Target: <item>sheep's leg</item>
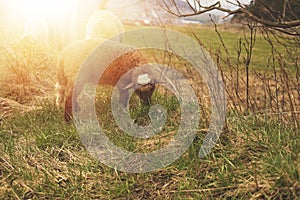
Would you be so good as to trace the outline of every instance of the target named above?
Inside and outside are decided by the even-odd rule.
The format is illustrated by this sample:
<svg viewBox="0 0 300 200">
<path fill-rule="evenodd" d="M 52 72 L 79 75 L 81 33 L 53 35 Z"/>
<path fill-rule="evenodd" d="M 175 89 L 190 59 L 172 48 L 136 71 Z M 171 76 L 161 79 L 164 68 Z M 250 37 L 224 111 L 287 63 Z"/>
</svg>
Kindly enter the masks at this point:
<svg viewBox="0 0 300 200">
<path fill-rule="evenodd" d="M 65 88 L 66 87 L 62 86 L 58 81 L 55 86 L 56 94 L 56 104 L 58 107 L 62 106 L 64 99 L 65 92 Z"/>
<path fill-rule="evenodd" d="M 71 121 L 72 117 L 72 94 L 68 94 L 66 97 L 65 106 L 64 113 L 64 117 L 67 122 Z"/>
<path fill-rule="evenodd" d="M 58 106 L 62 106 L 64 102 L 66 93 L 66 91 L 68 83 L 66 76 L 65 78 L 64 69 L 63 60 L 60 58 L 58 63 L 59 67 L 56 75 L 57 81 L 56 85 L 55 83 L 56 97 L 56 105 Z"/>
<path fill-rule="evenodd" d="M 131 74 L 125 74 L 125 75 L 122 79 L 122 80 L 117 82 L 116 87 L 118 88 L 119 94 L 119 103 L 121 103 L 125 108 L 128 104 L 129 98 L 129 92 L 128 90 L 130 89 L 124 89 L 130 82 L 130 80 Z"/>
<path fill-rule="evenodd" d="M 71 121 L 73 114 L 73 110 L 76 112 L 80 110 L 80 108 L 77 101 L 77 98 L 81 92 L 82 88 L 83 87 L 77 87 L 75 91 L 73 91 L 73 88 L 70 88 L 66 97 L 65 106 L 64 117 L 67 122 Z M 74 100 L 74 102 L 72 102 L 72 97 Z M 74 109 L 73 108 L 74 105 Z"/>
</svg>

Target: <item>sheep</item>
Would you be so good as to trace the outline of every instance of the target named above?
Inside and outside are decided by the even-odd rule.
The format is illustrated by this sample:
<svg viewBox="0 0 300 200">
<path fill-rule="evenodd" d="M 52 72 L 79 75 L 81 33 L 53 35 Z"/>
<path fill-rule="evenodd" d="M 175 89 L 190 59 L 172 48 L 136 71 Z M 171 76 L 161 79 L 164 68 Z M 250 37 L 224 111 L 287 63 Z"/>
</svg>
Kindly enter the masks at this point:
<svg viewBox="0 0 300 200">
<path fill-rule="evenodd" d="M 129 93 L 128 90 L 134 87 L 136 89 L 135 92 L 140 98 L 143 104 L 150 104 L 150 99 L 152 95 L 155 88 L 155 82 L 153 77 L 151 77 L 151 70 L 149 67 L 139 68 L 131 71 L 131 73 L 126 74 L 122 82 L 117 82 L 128 70 L 133 69 L 137 66 L 143 65 L 147 63 L 147 60 L 137 51 L 132 51 L 123 55 L 118 58 L 107 67 L 98 83 L 100 85 L 116 85 L 119 91 L 120 95 L 119 101 L 122 105 L 126 106 L 128 101 L 128 97 Z M 68 70 L 68 75 L 66 75 L 67 66 L 71 66 L 64 61 L 70 60 L 74 63 L 74 54 L 71 53 L 69 60 L 65 50 L 64 55 L 64 60 L 61 60 L 60 65 L 61 66 L 59 71 L 58 76 L 59 83 L 57 89 L 60 90 L 60 94 L 64 94 L 57 98 L 59 104 L 65 103 L 65 118 L 68 122 L 72 113 L 72 95 L 74 99 L 73 105 L 75 105 L 75 110 L 79 109 L 76 99 L 82 90 L 82 86 L 89 81 L 94 74 L 95 69 L 94 67 L 98 65 L 90 65 L 88 72 L 80 82 L 73 95 L 73 88 L 76 71 Z M 113 54 L 119 49 L 114 45 L 110 46 L 106 44 L 106 48 L 109 48 L 110 53 Z M 73 45 L 69 50 L 77 49 Z M 91 63 L 95 63 L 92 59 Z M 121 45 L 116 45 L 119 47 Z"/>
<path fill-rule="evenodd" d="M 109 37 L 108 33 L 113 35 L 117 33 L 116 31 L 102 31 L 107 33 L 105 35 L 101 31 L 104 19 L 106 24 L 110 22 L 111 23 L 110 27 L 114 27 L 113 23 L 117 23 L 116 28 L 120 25 L 118 20 L 107 18 L 97 20 L 92 18 L 91 19 L 87 27 L 86 37 L 83 39 L 70 44 L 64 49 L 59 57 L 56 88 L 57 94 L 56 103 L 59 107 L 64 105 L 64 116 L 66 121 L 70 121 L 72 116 L 72 105 L 74 105 L 74 109 L 76 110 L 80 109 L 76 100 L 82 90 L 83 85 L 88 82 L 91 76 L 93 76 L 97 66 L 97 61 L 92 61 L 91 65 L 88 70 L 88 73 L 80 83 L 73 95 L 73 88 L 77 72 L 90 53 L 99 45 L 105 43 L 104 48 L 108 49 L 104 52 L 110 52 L 111 55 L 121 55 L 107 67 L 98 83 L 100 85 L 106 85 L 117 86 L 120 96 L 119 101 L 122 105 L 126 106 L 128 102 L 128 98 L 129 94 L 128 90 L 134 87 L 143 104 L 148 104 L 155 88 L 155 82 L 151 73 L 149 66 L 145 68 L 135 68 L 148 63 L 148 60 L 140 52 L 118 42 L 114 41 L 106 42 Z M 126 72 L 125 78 L 121 82 L 117 82 Z M 122 55 L 118 53 L 124 52 L 124 48 L 128 50 L 128 52 Z M 129 72 L 131 73 L 126 73 L 129 69 L 136 69 Z M 103 16 L 113 16 L 104 14 Z M 124 29 L 119 29 L 121 33 Z M 72 95 L 73 97 L 74 102 L 72 102 Z"/>
</svg>

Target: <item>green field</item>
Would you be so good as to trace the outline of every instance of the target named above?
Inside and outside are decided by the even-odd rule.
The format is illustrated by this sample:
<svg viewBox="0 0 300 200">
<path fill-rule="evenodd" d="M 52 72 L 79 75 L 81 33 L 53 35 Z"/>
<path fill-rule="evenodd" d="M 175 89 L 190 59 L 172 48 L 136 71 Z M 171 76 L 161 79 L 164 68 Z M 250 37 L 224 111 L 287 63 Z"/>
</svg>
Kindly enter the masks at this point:
<svg viewBox="0 0 300 200">
<path fill-rule="evenodd" d="M 117 171 L 103 164 L 91 156 L 82 143 L 74 125 L 63 121 L 63 112 L 54 105 L 55 70 L 50 65 L 56 60 L 57 50 L 51 50 L 54 56 L 47 60 L 32 61 L 30 66 L 26 65 L 27 71 L 18 70 L 22 64 L 14 61 L 1 81 L 0 92 L 0 199 L 300 199 L 300 134 L 298 121 L 300 100 L 297 91 L 297 75 L 299 71 L 299 65 L 295 65 L 294 60 L 299 59 L 296 48 L 291 47 L 288 51 L 273 39 L 276 54 L 272 53 L 272 49 L 261 33 L 257 33 L 252 59 L 249 66 L 251 72 L 251 91 L 250 95 L 251 105 L 249 109 L 245 108 L 245 98 L 235 103 L 235 96 L 231 96 L 231 91 L 237 91 L 244 95 L 244 84 L 235 90 L 233 71 L 238 67 L 241 78 L 244 78 L 245 65 L 243 61 L 247 54 L 243 46 L 246 42 L 248 32 L 235 28 L 219 28 L 224 47 L 214 27 L 194 27 L 192 30 L 210 53 L 225 76 L 228 95 L 228 104 L 226 124 L 216 146 L 207 157 L 200 159 L 198 154 L 208 127 L 209 112 L 206 103 L 201 101 L 201 122 L 194 141 L 187 151 L 174 163 L 157 171 L 139 174 L 134 174 Z M 173 137 L 180 123 L 178 102 L 172 95 L 156 91 L 152 101 L 166 107 L 168 111 L 168 119 L 161 133 L 149 139 L 136 139 L 123 133 L 112 120 L 107 93 L 110 88 L 98 91 L 98 105 L 100 124 L 109 138 L 117 145 L 129 151 L 148 152 L 166 145 Z M 131 115 L 141 124 L 150 123 L 145 111 L 134 96 L 131 101 Z M 257 92 L 252 87 L 267 92 L 268 96 L 260 95 L 261 99 L 257 99 Z M 175 27 L 174 29 L 192 35 L 190 31 L 184 27 Z M 240 39 L 242 46 L 239 62 L 237 53 Z M 256 79 L 255 72 L 265 79 L 258 83 Z M 34 67 L 39 66 L 39 71 Z M 282 113 L 288 113 L 287 117 Z"/>
</svg>

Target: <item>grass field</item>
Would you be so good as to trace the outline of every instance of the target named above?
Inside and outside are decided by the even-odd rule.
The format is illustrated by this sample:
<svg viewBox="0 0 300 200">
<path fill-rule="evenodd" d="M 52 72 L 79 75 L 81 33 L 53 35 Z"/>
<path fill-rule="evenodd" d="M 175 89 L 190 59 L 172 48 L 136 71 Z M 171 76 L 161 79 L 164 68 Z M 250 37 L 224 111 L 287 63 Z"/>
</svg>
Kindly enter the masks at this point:
<svg viewBox="0 0 300 200">
<path fill-rule="evenodd" d="M 300 135 L 299 126 L 295 122 L 298 118 L 287 117 L 282 120 L 271 108 L 278 109 L 272 102 L 256 106 L 253 111 L 231 106 L 234 102 L 229 93 L 234 79 L 226 79 L 228 90 L 228 105 L 226 124 L 217 145 L 207 157 L 200 159 L 198 153 L 206 133 L 209 115 L 204 101 L 200 101 L 202 110 L 199 129 L 193 143 L 185 153 L 171 165 L 157 171 L 139 174 L 134 174 L 117 171 L 101 163 L 92 157 L 83 145 L 74 125 L 63 120 L 63 112 L 54 105 L 54 94 L 55 72 L 52 65 L 57 56 L 57 50 L 51 50 L 53 56 L 45 60 L 42 51 L 37 52 L 43 63 L 41 68 L 40 60 L 24 66 L 17 62 L 11 62 L 14 69 L 21 71 L 8 70 L 8 74 L 2 77 L 0 92 L 0 199 L 300 199 Z M 173 137 L 178 128 L 180 111 L 177 100 L 173 96 L 157 91 L 152 100 L 165 106 L 168 111 L 168 119 L 163 131 L 155 137 L 148 139 L 136 139 L 121 132 L 112 120 L 112 116 L 108 102 L 110 98 L 105 94 L 108 89 L 99 91 L 98 105 L 100 124 L 109 138 L 117 145 L 130 151 L 151 151 L 167 144 Z M 222 68 L 226 77 L 231 77 L 230 63 L 234 69 L 240 37 L 244 43 L 244 31 L 233 29 L 220 29 L 220 34 L 228 51 L 229 57 L 224 49 L 217 33 L 212 27 L 194 27 L 193 31 L 218 63 L 218 57 L 224 60 L 217 65 Z M 282 71 L 280 65 L 268 66 L 268 59 L 272 57 L 272 49 L 262 35 L 258 34 L 250 66 L 252 72 L 268 72 L 273 77 L 275 71 Z M 295 53 L 293 48 L 291 54 L 287 54 L 285 48 L 274 42 L 275 49 L 284 57 L 291 84 L 297 82 L 296 75 L 299 65 L 295 65 L 288 57 Z M 299 99 L 296 88 L 288 90 L 296 97 L 282 99 L 279 93 L 284 90 L 281 84 L 285 79 L 275 83 L 278 88 L 277 95 L 286 107 L 282 109 L 290 109 L 286 102 L 293 101 L 293 111 L 299 111 Z M 131 101 L 131 115 L 137 118 L 139 123 L 146 124 L 150 121 L 134 96 Z M 239 66 L 243 74 L 243 57 L 248 56 L 243 49 Z M 260 91 L 266 86 L 249 82 Z M 174 28 L 191 35 L 189 30 L 182 27 Z M 269 86 L 269 93 L 273 95 L 273 86 Z M 257 94 L 253 91 L 251 98 L 255 99 Z M 22 72 L 20 65 L 29 70 Z M 268 111 L 264 112 L 255 108 L 261 108 Z M 17 80 L 22 74 L 23 80 Z M 195 81 L 194 88 L 199 83 Z M 258 104 L 263 100 L 257 100 Z M 40 67 L 37 71 L 36 66 Z"/>
</svg>

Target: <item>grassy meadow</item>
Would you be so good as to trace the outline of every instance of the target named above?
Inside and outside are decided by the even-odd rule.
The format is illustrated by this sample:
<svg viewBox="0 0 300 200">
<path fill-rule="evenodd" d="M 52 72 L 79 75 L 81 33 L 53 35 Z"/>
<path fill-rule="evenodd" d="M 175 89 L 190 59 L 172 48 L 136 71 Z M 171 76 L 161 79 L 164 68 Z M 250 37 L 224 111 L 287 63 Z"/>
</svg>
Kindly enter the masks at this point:
<svg viewBox="0 0 300 200">
<path fill-rule="evenodd" d="M 205 158 L 199 159 L 198 153 L 208 128 L 210 115 L 207 89 L 203 85 L 200 77 L 194 73 L 193 69 L 178 58 L 171 58 L 171 63 L 175 63 L 190 80 L 200 102 L 200 122 L 196 137 L 187 151 L 174 163 L 162 169 L 146 173 L 134 174 L 117 171 L 101 163 L 91 156 L 82 143 L 74 125 L 63 120 L 63 111 L 55 106 L 55 64 L 60 51 L 54 47 L 30 46 L 14 43 L 9 47 L 1 45 L 1 59 L 0 114 L 0 199 L 300 199 L 300 141 L 299 114 L 300 110 L 298 48 L 280 44 L 287 38 L 267 38 L 266 34 L 257 30 L 254 46 L 251 50 L 251 32 L 247 28 L 226 27 L 200 26 L 187 27 L 179 26 L 171 28 L 195 37 L 211 54 L 222 74 L 227 94 L 227 115 L 223 131 L 214 149 Z M 168 118 L 160 134 L 148 139 L 137 139 L 122 132 L 113 121 L 109 103 L 111 88 L 101 87 L 97 93 L 97 107 L 99 122 L 101 127 L 113 143 L 129 151 L 138 152 L 150 152 L 168 144 L 173 137 L 180 124 L 180 109 L 176 97 L 159 87 L 152 98 L 153 103 L 162 105 L 167 108 Z M 146 109 L 140 105 L 137 97 L 133 96 L 130 102 L 131 116 L 142 126 L 150 122 Z M 170 61 L 163 53 L 158 59 L 163 62 Z M 247 76 L 245 67 L 250 68 Z M 251 60 L 247 62 L 251 51 Z M 128 30 L 136 27 L 127 26 Z"/>
</svg>

